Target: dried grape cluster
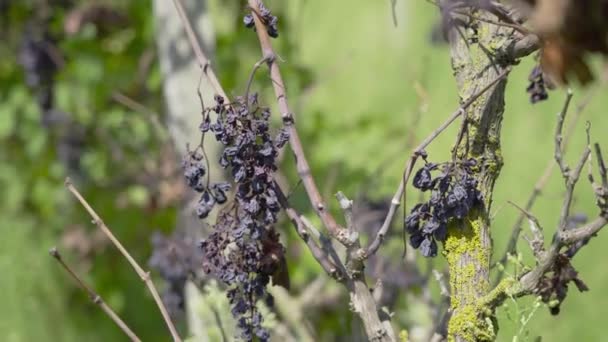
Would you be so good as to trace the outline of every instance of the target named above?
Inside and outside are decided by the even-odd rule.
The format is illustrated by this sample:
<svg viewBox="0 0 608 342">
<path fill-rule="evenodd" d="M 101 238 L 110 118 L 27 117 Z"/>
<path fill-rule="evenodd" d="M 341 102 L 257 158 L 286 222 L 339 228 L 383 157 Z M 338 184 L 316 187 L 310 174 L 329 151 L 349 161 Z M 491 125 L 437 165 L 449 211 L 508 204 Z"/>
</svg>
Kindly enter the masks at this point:
<svg viewBox="0 0 608 342">
<path fill-rule="evenodd" d="M 24 34 L 19 53 L 19 62 L 23 67 L 25 76 L 25 80 L 28 86 L 37 90 L 37 99 L 40 107 L 43 112 L 52 109 L 54 77 L 58 70 L 58 66 L 49 53 L 49 47 L 55 47 L 55 43 L 48 33 L 44 32 L 40 34 L 36 35 L 33 28 L 28 28 Z"/>
<path fill-rule="evenodd" d="M 152 254 L 148 262 L 151 268 L 157 270 L 168 285 L 163 291 L 162 296 L 163 301 L 169 312 L 172 317 L 181 317 L 184 312 L 184 287 L 188 279 L 196 279 L 197 270 L 200 268 L 200 260 L 202 257 L 202 252 L 197 246 L 194 238 L 179 232 L 175 232 L 170 236 L 166 236 L 159 232 L 155 232 L 151 239 L 153 250 Z"/>
<path fill-rule="evenodd" d="M 268 35 L 274 38 L 278 38 L 278 26 L 277 28 L 278 19 L 276 16 L 272 15 L 271 11 L 267 8 L 260 1 L 259 6 L 259 11 L 256 12 L 260 15 L 262 21 L 266 28 Z M 255 29 L 255 24 L 254 19 L 252 14 L 248 14 L 244 16 L 243 21 L 246 27 Z"/>
<path fill-rule="evenodd" d="M 553 85 L 545 78 L 544 74 L 540 65 L 535 65 L 529 75 L 528 79 L 530 83 L 526 90 L 530 97 L 530 100 L 532 104 L 548 99 L 547 89 L 553 89 Z"/>
<path fill-rule="evenodd" d="M 197 192 L 202 193 L 196 208 L 197 216 L 202 219 L 206 218 L 216 204 L 224 204 L 227 200 L 226 193 L 230 188 L 230 183 L 222 182 L 211 184 L 205 166 L 205 161 L 201 152 L 195 151 L 189 151 L 187 156 L 182 162 L 182 166 L 187 185 Z"/>
<path fill-rule="evenodd" d="M 588 243 L 591 237 L 579 241 L 571 245 L 563 252 L 558 255 L 555 262 L 552 267 L 551 272 L 542 277 L 536 290 L 542 301 L 548 304 L 549 309 L 552 315 L 559 315 L 561 303 L 565 300 L 570 282 L 573 282 L 580 292 L 584 292 L 589 290 L 586 284 L 578 277 L 578 273 L 571 262 L 580 249 Z M 574 229 L 587 222 L 588 218 L 585 214 L 579 213 L 566 218 L 566 230 Z"/>
<path fill-rule="evenodd" d="M 203 134 L 210 132 L 224 147 L 219 163 L 222 167 L 230 170 L 235 184 L 233 198 L 219 214 L 211 234 L 199 244 L 204 254 L 203 271 L 213 274 L 228 286 L 227 294 L 243 340 L 252 341 L 255 335 L 261 341 L 269 340 L 269 332 L 261 326 L 263 318 L 255 304 L 261 299 L 272 305 L 272 296 L 265 290 L 272 274 L 276 272 L 283 259 L 284 248 L 279 241 L 279 236 L 273 228 L 280 208 L 273 184 L 278 150 L 287 143 L 289 135 L 283 128 L 274 138 L 271 134 L 269 125 L 270 109 L 259 107 L 256 94 L 247 99 L 239 98 L 228 104 L 222 96 L 215 96 L 216 105 L 206 111 L 200 128 Z M 184 163 L 184 172 L 188 185 L 202 194 L 197 210 L 198 217 L 205 218 L 215 205 L 227 202 L 226 192 L 229 186 L 224 183 L 209 185 L 205 177 L 205 168 L 203 155 L 193 152 Z M 217 114 L 217 121 L 212 123 L 209 115 L 211 111 Z"/>
<path fill-rule="evenodd" d="M 51 35 L 48 28 L 48 22 L 40 23 L 32 22 L 26 26 L 22 35 L 18 56 L 18 63 L 22 66 L 26 83 L 35 95 L 41 114 L 41 123 L 43 127 L 52 131 L 55 138 L 56 149 L 58 157 L 68 169 L 71 175 L 81 174 L 80 161 L 84 148 L 85 135 L 84 128 L 72 120 L 68 114 L 57 108 L 55 101 L 55 77 L 62 67 L 61 61 L 63 57 L 58 38 Z"/>
<path fill-rule="evenodd" d="M 482 194 L 477 188 L 477 180 L 474 178 L 472 168 L 476 163 L 473 158 L 462 162 L 451 162 L 440 164 L 426 162 L 424 166 L 416 172 L 413 181 L 414 187 L 423 191 L 430 191 L 431 195 L 428 201 L 416 205 L 405 219 L 405 228 L 410 237 L 410 244 L 415 248 L 419 248 L 422 254 L 427 257 L 433 257 L 437 255 L 437 241 L 444 242 L 447 236 L 447 226 L 450 220 L 464 218 L 472 208 L 482 203 Z M 434 179 L 432 173 L 436 171 L 441 171 Z"/>
<path fill-rule="evenodd" d="M 566 253 L 560 253 L 557 257 L 551 271 L 550 275 L 544 275 L 541 279 L 537 289 L 537 293 L 541 298 L 542 301 L 548 304 L 551 314 L 556 316 L 560 311 L 560 306 L 566 297 L 569 283 L 572 281 L 580 292 L 584 292 L 589 290 L 586 284 L 578 277 L 578 273 L 571 264 L 571 257 Z"/>
</svg>

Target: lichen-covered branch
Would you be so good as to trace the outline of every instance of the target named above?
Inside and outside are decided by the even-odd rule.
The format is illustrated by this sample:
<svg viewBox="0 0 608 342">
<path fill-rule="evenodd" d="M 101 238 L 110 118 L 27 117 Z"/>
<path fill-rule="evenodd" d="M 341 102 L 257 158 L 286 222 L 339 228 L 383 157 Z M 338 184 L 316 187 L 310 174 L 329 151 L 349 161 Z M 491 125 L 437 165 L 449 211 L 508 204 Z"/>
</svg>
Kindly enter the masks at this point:
<svg viewBox="0 0 608 342">
<path fill-rule="evenodd" d="M 501 80 L 487 92 L 478 98 L 464 113 L 462 131 L 454 150 L 455 157 L 459 159 L 474 159 L 476 163 L 476 175 L 483 198 L 483 206 L 470 212 L 466 218 L 450 225 L 444 248 L 444 253 L 449 265 L 452 316 L 448 326 L 448 338 L 458 341 L 494 340 L 494 329 L 491 325 L 492 312 L 487 312 L 479 300 L 490 292 L 489 274 L 491 253 L 490 222 L 488 214 L 491 207 L 493 188 L 503 163 L 500 147 L 500 138 L 501 126 L 504 110 L 504 95 L 506 80 Z M 465 101 L 473 96 L 476 91 L 494 80 L 508 68 L 498 57 L 505 47 L 512 43 L 515 38 L 513 29 L 474 19 L 475 17 L 492 19 L 492 15 L 485 11 L 471 9 L 467 9 L 471 15 L 462 27 L 454 27 L 451 36 L 451 60 L 460 98 Z"/>
<path fill-rule="evenodd" d="M 401 204 L 401 199 L 403 196 L 403 205 L 406 206 L 406 196 L 405 187 L 409 180 L 415 165 L 418 159 L 429 145 L 458 118 L 481 96 L 492 88 L 497 83 L 506 78 L 511 69 L 507 66 L 496 78 L 489 82 L 463 102 L 459 108 L 455 111 L 437 128 L 418 145 L 414 149 L 410 157 L 405 164 L 403 176 L 393 197 L 389 209 L 381 227 L 378 231 L 374 239 L 367 248 L 364 256 L 367 258 L 375 254 L 381 245 L 387 232 L 391 225 L 396 211 Z"/>
</svg>

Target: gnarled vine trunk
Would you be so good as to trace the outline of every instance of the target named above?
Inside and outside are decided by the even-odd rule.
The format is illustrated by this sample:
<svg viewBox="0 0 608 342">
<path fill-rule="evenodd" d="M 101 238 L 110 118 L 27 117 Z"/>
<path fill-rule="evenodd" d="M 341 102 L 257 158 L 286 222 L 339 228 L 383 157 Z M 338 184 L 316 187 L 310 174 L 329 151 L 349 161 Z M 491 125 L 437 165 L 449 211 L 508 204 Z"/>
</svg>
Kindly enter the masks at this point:
<svg viewBox="0 0 608 342">
<path fill-rule="evenodd" d="M 472 158 L 476 160 L 476 177 L 481 191 L 484 197 L 484 208 L 472 210 L 466 218 L 450 226 L 444 248 L 449 267 L 451 295 L 451 308 L 452 314 L 448 327 L 448 339 L 459 341 L 494 340 L 496 327 L 493 321 L 492 313 L 486 313 L 479 300 L 490 291 L 489 273 L 492 244 L 490 233 L 489 211 L 491 207 L 493 188 L 503 163 L 500 148 L 500 134 L 504 108 L 505 79 L 499 82 L 470 105 L 462 117 L 466 121 L 462 138 L 455 145 L 457 156 L 464 159 Z M 461 101 L 465 101 L 478 91 L 498 77 L 508 66 L 498 60 L 502 50 L 512 41 L 513 29 L 465 18 L 466 27 L 460 26 L 451 29 L 451 54 L 452 66 Z M 482 11 L 471 11 L 474 16 L 488 16 Z"/>
</svg>

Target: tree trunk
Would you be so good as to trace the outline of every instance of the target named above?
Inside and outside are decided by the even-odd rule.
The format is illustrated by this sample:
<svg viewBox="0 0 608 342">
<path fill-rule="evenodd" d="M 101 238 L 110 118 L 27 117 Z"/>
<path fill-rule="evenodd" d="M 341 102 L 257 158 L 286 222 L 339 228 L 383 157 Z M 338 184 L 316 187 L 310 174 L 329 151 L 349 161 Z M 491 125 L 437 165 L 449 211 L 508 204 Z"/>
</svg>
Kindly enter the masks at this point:
<svg viewBox="0 0 608 342">
<path fill-rule="evenodd" d="M 493 188 L 503 163 L 500 148 L 500 132 L 504 109 L 504 96 L 506 80 L 502 80 L 476 100 L 466 111 L 463 117 L 466 129 L 462 139 L 454 146 L 458 157 L 463 159 L 474 158 L 476 162 L 476 177 L 479 182 L 479 188 L 484 198 L 484 207 L 472 210 L 466 218 L 450 226 L 444 248 L 449 267 L 451 294 L 451 307 L 452 315 L 448 325 L 448 339 L 459 341 L 494 340 L 497 327 L 493 323 L 493 313 L 487 313 L 477 300 L 490 291 L 489 272 L 492 246 L 489 215 L 492 199 Z M 506 66 L 495 60 L 496 54 L 511 41 L 512 29 L 477 21 L 472 21 L 465 27 L 460 26 L 451 29 L 451 62 L 461 101 L 465 100 L 494 80 L 505 70 Z M 477 16 L 488 16 L 483 11 L 471 11 Z"/>
<path fill-rule="evenodd" d="M 205 77 L 201 81 L 202 71 L 189 44 L 185 29 L 172 0 L 154 0 L 154 9 L 159 60 L 163 77 L 163 90 L 167 113 L 167 127 L 179 156 L 184 158 L 188 144 L 192 150 L 199 145 L 201 138 L 199 126 L 202 121 L 201 105 L 197 95 L 197 87 L 200 80 L 200 90 L 206 105 L 213 103 L 214 89 Z M 189 20 L 199 41 L 208 57 L 213 57 L 215 37 L 206 0 L 187 0 L 182 2 Z M 188 284 L 189 291 L 185 291 L 185 297 L 189 334 L 199 341 L 210 341 L 209 333 L 217 324 L 214 319 L 206 321 L 202 317 L 214 317 L 212 313 L 204 315 L 199 311 L 211 309 L 193 306 L 201 295 L 192 284 Z M 198 199 L 190 191 L 183 202 L 178 215 L 176 230 L 195 241 L 200 239 L 204 236 L 203 225 L 193 212 Z M 220 146 L 214 139 L 206 139 L 204 145 L 208 157 L 212 160 L 219 160 Z M 223 170 L 215 163 L 210 163 L 211 182 L 224 180 Z"/>
</svg>

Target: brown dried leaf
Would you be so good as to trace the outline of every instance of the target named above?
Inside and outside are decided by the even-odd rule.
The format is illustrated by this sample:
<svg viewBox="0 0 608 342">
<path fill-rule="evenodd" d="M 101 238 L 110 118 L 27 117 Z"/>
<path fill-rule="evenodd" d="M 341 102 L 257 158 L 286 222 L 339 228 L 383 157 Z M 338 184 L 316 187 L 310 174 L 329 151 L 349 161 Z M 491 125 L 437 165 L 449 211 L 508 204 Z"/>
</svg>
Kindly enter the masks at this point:
<svg viewBox="0 0 608 342">
<path fill-rule="evenodd" d="M 553 78 L 557 83 L 566 84 L 574 77 L 583 85 L 593 80 L 593 75 L 586 61 L 587 56 L 594 52 L 608 57 L 608 0 L 514 0 L 514 4 L 526 14 L 530 27 L 542 40 L 541 63 L 543 70 Z"/>
</svg>

